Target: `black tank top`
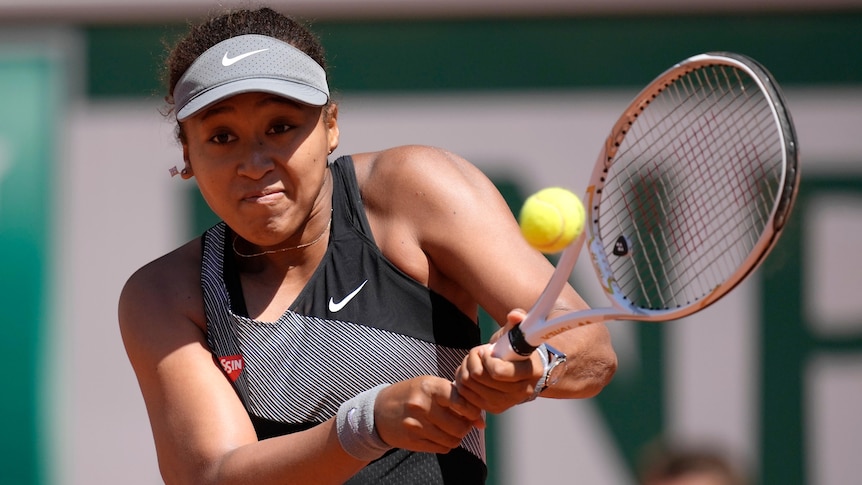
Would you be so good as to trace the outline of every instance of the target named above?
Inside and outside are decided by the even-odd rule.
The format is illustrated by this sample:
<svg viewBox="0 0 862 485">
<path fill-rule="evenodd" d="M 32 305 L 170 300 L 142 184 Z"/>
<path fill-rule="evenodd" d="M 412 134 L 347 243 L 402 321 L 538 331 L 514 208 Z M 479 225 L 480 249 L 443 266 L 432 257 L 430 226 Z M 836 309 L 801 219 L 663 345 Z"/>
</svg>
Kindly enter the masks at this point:
<svg viewBox="0 0 862 485">
<path fill-rule="evenodd" d="M 306 429 L 332 418 L 342 402 L 381 383 L 391 383 L 421 375 L 436 375 L 449 379 L 470 348 L 481 343 L 478 325 L 450 302 L 412 279 L 389 262 L 376 246 L 363 207 L 351 157 L 341 157 L 329 166 L 333 179 L 332 222 L 327 252 L 310 280 L 287 311 L 275 322 L 259 322 L 248 317 L 232 250 L 232 231 L 222 222 L 204 232 L 202 281 L 207 323 L 207 338 L 211 349 L 237 391 L 261 440 Z M 483 432 L 474 428 L 456 449 L 445 455 L 393 450 L 358 473 L 348 484 L 460 484 L 483 483 L 486 475 Z"/>
</svg>

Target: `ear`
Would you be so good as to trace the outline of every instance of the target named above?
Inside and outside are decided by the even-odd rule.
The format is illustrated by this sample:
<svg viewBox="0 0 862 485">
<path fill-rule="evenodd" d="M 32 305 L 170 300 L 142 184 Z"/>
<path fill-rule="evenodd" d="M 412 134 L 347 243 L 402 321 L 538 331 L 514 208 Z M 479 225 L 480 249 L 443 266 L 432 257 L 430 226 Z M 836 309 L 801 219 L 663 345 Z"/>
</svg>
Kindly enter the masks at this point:
<svg viewBox="0 0 862 485">
<path fill-rule="evenodd" d="M 324 114 L 324 121 L 327 131 L 329 153 L 332 153 L 337 147 L 339 143 L 339 129 L 337 120 L 338 114 L 338 108 L 337 104 L 333 102 L 329 106 L 325 108 L 328 112 Z"/>
<path fill-rule="evenodd" d="M 183 179 L 189 179 L 194 176 L 193 170 L 191 165 L 188 146 L 185 142 L 182 146 L 184 166 L 180 173 Z"/>
</svg>

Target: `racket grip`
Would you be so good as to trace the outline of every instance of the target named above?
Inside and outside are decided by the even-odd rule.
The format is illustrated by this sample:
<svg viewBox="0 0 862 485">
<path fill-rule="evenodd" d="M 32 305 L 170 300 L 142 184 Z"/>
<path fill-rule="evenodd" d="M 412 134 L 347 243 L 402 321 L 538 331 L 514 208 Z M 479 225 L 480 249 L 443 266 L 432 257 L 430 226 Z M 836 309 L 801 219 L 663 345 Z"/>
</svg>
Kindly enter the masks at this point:
<svg viewBox="0 0 862 485">
<path fill-rule="evenodd" d="M 495 344 L 492 351 L 492 356 L 502 359 L 511 361 L 516 360 L 525 360 L 529 358 L 532 353 L 537 347 L 532 345 L 527 342 L 519 324 L 516 325 L 498 339 Z"/>
</svg>

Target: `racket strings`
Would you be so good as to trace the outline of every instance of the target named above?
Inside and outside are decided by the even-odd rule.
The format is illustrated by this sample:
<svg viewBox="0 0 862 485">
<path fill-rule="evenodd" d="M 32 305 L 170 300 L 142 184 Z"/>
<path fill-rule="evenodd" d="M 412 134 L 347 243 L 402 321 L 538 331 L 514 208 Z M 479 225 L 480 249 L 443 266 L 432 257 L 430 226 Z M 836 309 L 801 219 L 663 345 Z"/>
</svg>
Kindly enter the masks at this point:
<svg viewBox="0 0 862 485">
<path fill-rule="evenodd" d="M 669 238 L 675 242 L 677 254 L 681 251 L 691 253 L 697 248 L 703 248 L 700 254 L 709 255 L 714 247 L 704 245 L 708 242 L 702 237 L 707 229 L 705 223 L 711 219 L 704 205 L 698 201 L 695 195 L 711 188 L 727 186 L 725 184 L 712 178 L 713 173 L 703 170 L 704 165 L 698 164 L 693 172 L 703 183 L 702 186 L 691 185 L 689 190 L 682 193 L 683 203 L 674 205 L 674 210 L 670 215 L 672 220 L 676 220 L 681 206 L 688 206 L 689 220 L 686 227 L 677 227 L 670 225 L 670 232 Z M 670 281 L 678 281 L 685 278 L 684 274 L 680 275 L 675 269 L 679 266 L 686 268 L 698 268 L 700 260 L 688 261 L 684 258 L 677 258 L 671 261 L 671 266 L 665 263 L 666 271 L 671 274 Z M 709 291 L 711 284 L 706 287 L 695 285 L 698 280 L 692 280 L 686 286 L 695 295 L 702 295 Z M 679 296 L 666 287 L 652 292 L 642 284 L 642 293 L 648 294 L 653 293 L 662 296 L 670 294 L 674 298 Z M 703 152 L 707 158 L 714 155 L 710 146 L 695 146 L 694 150 Z M 685 238 L 685 247 L 680 247 L 678 243 L 681 238 Z M 725 265 L 731 272 L 735 265 Z M 716 194 L 715 197 L 727 197 L 727 194 Z M 666 301 L 662 301 L 661 306 L 670 306 Z M 731 186 L 742 187 L 743 185 L 736 184 Z M 691 158 L 691 153 L 683 155 Z M 686 300 L 680 304 L 687 304 Z"/>
<path fill-rule="evenodd" d="M 614 277 L 625 294 L 638 305 L 647 308 L 672 308 L 688 305 L 709 293 L 733 274 L 750 254 L 769 219 L 781 174 L 783 152 L 769 103 L 755 83 L 735 69 L 726 66 L 697 69 L 677 79 L 659 93 L 639 115 L 621 144 L 608 173 L 604 192 L 618 191 L 625 194 L 614 203 L 605 195 L 599 212 L 601 238 L 612 243 L 623 237 L 629 250 L 626 254 L 608 254 Z"/>
<path fill-rule="evenodd" d="M 679 220 L 682 205 L 687 207 L 689 212 L 686 224 L 682 227 L 678 224 L 668 224 L 669 234 L 664 236 L 665 240 L 673 241 L 674 245 L 663 263 L 663 268 L 668 277 L 660 278 L 656 271 L 650 270 L 654 281 L 686 282 L 677 284 L 676 288 L 687 288 L 694 299 L 709 292 L 715 282 L 704 278 L 706 267 L 704 261 L 726 262 L 718 272 L 711 272 L 721 280 L 736 267 L 736 262 L 744 258 L 745 252 L 732 257 L 733 262 L 728 262 L 726 257 L 722 258 L 722 254 L 727 255 L 729 249 L 739 247 L 740 240 L 751 233 L 737 232 L 737 239 L 711 240 L 707 239 L 707 234 L 713 232 L 708 226 L 707 221 L 719 221 L 718 216 L 711 218 L 706 207 L 696 198 L 698 194 L 712 187 L 723 186 L 701 170 L 693 171 L 702 180 L 706 182 L 705 187 L 693 187 L 681 193 L 682 203 L 674 203 L 674 210 L 668 215 L 671 221 Z M 659 295 L 661 302 L 650 302 L 650 306 L 660 306 L 665 307 L 690 303 L 691 298 L 685 298 L 676 302 L 670 301 L 680 297 L 679 290 L 675 292 L 672 286 L 666 284 L 657 289 L 652 289 L 640 281 L 642 295 Z M 724 253 L 715 254 L 718 242 L 730 242 Z M 745 225 L 745 222 L 723 221 L 723 225 Z M 735 211 L 726 215 L 732 217 L 736 214 L 746 215 L 745 211 Z M 695 279 L 678 268 L 694 271 Z M 668 247 L 668 243 L 654 242 L 657 246 Z M 755 240 L 748 236 L 749 248 Z M 727 197 L 727 194 L 717 194 L 716 197 Z M 679 240 L 683 240 L 684 245 L 680 245 Z M 691 258 L 700 254 L 695 260 Z"/>
<path fill-rule="evenodd" d="M 703 137 L 695 138 L 691 134 L 682 137 L 682 145 L 674 148 L 676 157 L 683 159 L 690 159 L 695 158 L 697 153 L 709 153 L 713 149 L 708 146 L 699 146 L 698 140 L 703 141 Z M 665 219 L 669 216 L 677 217 L 676 213 L 679 208 L 679 204 L 673 206 L 673 212 L 669 214 L 669 210 L 665 208 L 661 197 L 653 200 L 658 203 L 661 208 L 646 218 L 648 222 L 647 232 L 652 235 L 658 219 Z M 673 106 L 679 107 L 685 105 L 679 95 L 682 94 L 686 99 L 697 95 L 699 91 L 691 89 L 690 83 L 678 84 L 681 89 L 667 91 L 673 98 Z M 692 166 L 695 172 L 703 183 L 711 183 L 710 176 L 703 168 L 707 166 L 699 163 Z M 701 221 L 708 215 L 702 206 L 695 206 L 694 215 L 698 217 L 691 221 Z M 699 246 L 704 242 L 694 237 L 687 244 Z M 645 125 L 650 126 L 650 131 L 658 131 L 653 128 L 661 126 L 661 123 L 649 122 Z M 675 120 L 679 115 L 676 114 L 665 116 L 659 121 Z M 660 276 L 653 271 L 649 277 L 653 280 L 661 280 Z M 701 191 L 701 187 L 692 184 L 689 188 L 690 191 Z M 658 136 L 660 138 L 669 131 L 673 131 L 676 125 L 672 123 L 671 128 L 662 130 L 665 134 Z M 654 147 L 658 145 L 654 139 L 647 142 Z M 679 242 L 680 238 L 675 234 L 670 235 L 675 240 Z M 705 131 L 704 127 L 698 127 L 695 132 Z M 638 183 L 642 186 L 646 185 L 642 178 Z M 644 135 L 639 139 L 650 140 L 648 136 Z M 690 199 L 691 195 L 683 194 L 684 199 Z M 660 173 L 660 171 L 650 168 L 651 172 Z M 659 186 L 666 183 L 661 181 L 655 184 Z M 698 236 L 701 232 L 695 231 L 693 235 Z M 653 246 L 660 243 L 652 241 Z M 697 100 L 698 103 L 703 103 L 703 100 Z M 672 226 L 670 231 L 675 232 Z M 689 201 L 688 205 L 693 206 Z M 632 212 L 629 207 L 628 212 Z M 649 192 L 657 192 L 653 190 Z"/>
</svg>

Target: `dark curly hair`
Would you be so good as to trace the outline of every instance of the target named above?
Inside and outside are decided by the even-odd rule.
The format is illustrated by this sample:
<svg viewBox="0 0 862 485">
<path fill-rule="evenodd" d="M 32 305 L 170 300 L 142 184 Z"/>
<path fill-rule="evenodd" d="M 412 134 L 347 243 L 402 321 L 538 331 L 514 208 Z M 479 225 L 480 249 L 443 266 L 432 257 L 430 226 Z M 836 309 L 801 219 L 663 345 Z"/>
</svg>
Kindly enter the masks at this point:
<svg viewBox="0 0 862 485">
<path fill-rule="evenodd" d="M 246 9 L 228 11 L 211 17 L 197 24 L 189 26 L 189 32 L 172 47 L 166 59 L 164 77 L 168 93 L 165 99 L 169 106 L 168 113 L 172 112 L 174 104 L 173 91 L 180 78 L 197 58 L 212 46 L 230 38 L 247 34 L 261 34 L 280 39 L 303 51 L 318 63 L 325 71 L 327 68 L 324 49 L 316 35 L 309 30 L 307 26 L 295 19 L 265 7 L 254 10 Z"/>
</svg>

